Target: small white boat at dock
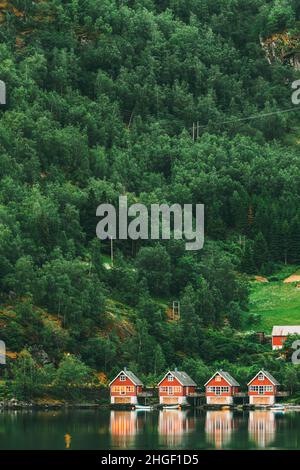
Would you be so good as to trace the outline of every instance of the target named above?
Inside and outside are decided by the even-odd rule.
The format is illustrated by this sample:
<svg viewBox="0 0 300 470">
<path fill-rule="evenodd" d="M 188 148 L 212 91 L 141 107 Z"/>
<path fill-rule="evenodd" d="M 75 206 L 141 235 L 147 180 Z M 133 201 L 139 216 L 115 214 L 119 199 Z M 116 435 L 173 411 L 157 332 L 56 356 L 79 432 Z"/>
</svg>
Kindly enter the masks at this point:
<svg viewBox="0 0 300 470">
<path fill-rule="evenodd" d="M 163 409 L 172 410 L 181 409 L 181 406 L 177 404 L 173 405 L 165 405 L 164 404 Z"/>
<path fill-rule="evenodd" d="M 154 406 L 150 405 L 135 405 L 135 409 L 138 411 L 150 411 L 154 409 Z"/>
<path fill-rule="evenodd" d="M 271 406 L 270 409 L 272 411 L 280 413 L 284 413 L 286 411 L 286 407 L 284 405 L 280 404 L 275 404 Z"/>
</svg>

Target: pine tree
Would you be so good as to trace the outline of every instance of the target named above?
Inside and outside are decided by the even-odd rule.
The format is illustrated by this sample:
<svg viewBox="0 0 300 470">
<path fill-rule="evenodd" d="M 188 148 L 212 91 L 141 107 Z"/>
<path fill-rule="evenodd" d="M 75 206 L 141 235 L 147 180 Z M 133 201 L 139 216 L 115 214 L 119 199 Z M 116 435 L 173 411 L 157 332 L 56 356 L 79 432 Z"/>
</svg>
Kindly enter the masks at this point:
<svg viewBox="0 0 300 470">
<path fill-rule="evenodd" d="M 292 262 L 296 263 L 300 261 L 300 221 L 298 216 L 296 216 L 292 221 L 289 228 L 289 261 Z"/>
<path fill-rule="evenodd" d="M 256 271 L 256 267 L 254 262 L 253 253 L 253 249 L 251 241 L 247 241 L 245 247 L 245 248 L 241 262 L 241 270 L 249 274 L 254 274 Z"/>
<path fill-rule="evenodd" d="M 260 231 L 256 236 L 254 241 L 253 252 L 253 259 L 255 264 L 258 269 L 261 269 L 262 265 L 264 265 L 268 263 L 269 259 L 269 253 L 267 243 L 262 233 Z"/>
<path fill-rule="evenodd" d="M 281 244 L 282 242 L 281 251 L 281 259 L 283 259 L 285 264 L 287 264 L 289 255 L 289 224 L 287 220 L 285 220 L 282 225 L 280 230 L 281 234 Z"/>
<path fill-rule="evenodd" d="M 247 214 L 247 221 L 246 234 L 249 236 L 251 236 L 253 230 L 254 218 L 254 214 L 253 207 L 251 206 L 249 206 Z"/>
<path fill-rule="evenodd" d="M 274 261 L 280 261 L 282 258 L 282 240 L 280 228 L 279 223 L 275 222 L 270 233 L 270 244 L 269 248 L 270 256 Z"/>
</svg>

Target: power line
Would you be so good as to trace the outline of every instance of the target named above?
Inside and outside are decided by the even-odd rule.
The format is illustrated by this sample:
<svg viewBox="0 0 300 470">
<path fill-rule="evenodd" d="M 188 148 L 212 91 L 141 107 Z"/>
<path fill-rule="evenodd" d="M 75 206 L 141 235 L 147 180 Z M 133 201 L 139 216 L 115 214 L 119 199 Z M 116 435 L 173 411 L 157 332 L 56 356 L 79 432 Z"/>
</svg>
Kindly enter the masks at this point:
<svg viewBox="0 0 300 470">
<path fill-rule="evenodd" d="M 220 125 L 230 123 L 240 122 L 245 121 L 257 119 L 274 115 L 286 113 L 299 110 L 300 108 L 295 107 L 267 113 L 262 113 L 258 114 L 236 119 L 229 119 L 222 121 L 217 125 Z M 195 129 L 196 127 L 198 131 L 199 128 L 206 128 L 210 125 L 209 124 L 203 125 L 199 125 L 199 122 L 195 123 L 193 123 L 193 127 L 191 128 L 193 136 L 195 136 Z M 197 133 L 197 137 L 198 136 L 198 132 Z"/>
<path fill-rule="evenodd" d="M 294 107 L 276 111 L 265 113 L 260 113 L 240 118 L 227 119 L 216 124 L 220 126 L 224 124 L 228 124 L 249 121 L 266 117 L 287 113 L 299 111 L 300 107 Z M 200 121 L 195 121 L 189 129 L 191 131 L 192 137 L 194 141 L 198 139 L 200 135 L 200 129 L 204 129 L 210 126 L 210 124 L 200 125 Z M 132 110 L 125 109 L 123 108 L 122 112 L 127 112 L 132 114 Z M 131 118 L 132 121 L 132 115 Z"/>
</svg>

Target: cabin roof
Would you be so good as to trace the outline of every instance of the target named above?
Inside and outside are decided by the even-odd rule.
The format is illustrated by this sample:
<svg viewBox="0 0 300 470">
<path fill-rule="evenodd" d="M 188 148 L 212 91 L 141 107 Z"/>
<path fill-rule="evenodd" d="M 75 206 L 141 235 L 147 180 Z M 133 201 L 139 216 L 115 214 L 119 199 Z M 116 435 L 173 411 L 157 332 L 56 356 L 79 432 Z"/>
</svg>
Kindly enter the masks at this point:
<svg viewBox="0 0 300 470">
<path fill-rule="evenodd" d="M 240 386 L 240 385 L 228 372 L 221 370 L 217 371 L 216 371 L 210 379 L 206 382 L 204 386 L 206 386 L 217 374 L 224 378 L 224 379 L 229 385 L 234 386 Z"/>
<path fill-rule="evenodd" d="M 300 325 L 285 325 L 283 326 L 273 326 L 272 332 L 272 336 L 286 336 L 295 334 L 299 334 L 300 336 Z"/>
<path fill-rule="evenodd" d="M 247 385 L 248 386 L 254 381 L 257 376 L 261 373 L 267 377 L 272 383 L 272 384 L 277 386 L 281 384 L 268 372 L 263 369 L 262 369 L 253 377 Z"/>
<path fill-rule="evenodd" d="M 141 380 L 132 372 L 126 369 L 121 371 L 120 371 L 115 378 L 111 381 L 109 385 L 110 385 L 122 374 L 126 376 L 136 385 L 144 386 Z"/>
<path fill-rule="evenodd" d="M 174 376 L 183 386 L 195 386 L 197 385 L 186 372 L 182 371 L 175 370 L 173 371 L 169 370 L 171 371 L 168 371 L 158 385 L 170 374 Z"/>
</svg>

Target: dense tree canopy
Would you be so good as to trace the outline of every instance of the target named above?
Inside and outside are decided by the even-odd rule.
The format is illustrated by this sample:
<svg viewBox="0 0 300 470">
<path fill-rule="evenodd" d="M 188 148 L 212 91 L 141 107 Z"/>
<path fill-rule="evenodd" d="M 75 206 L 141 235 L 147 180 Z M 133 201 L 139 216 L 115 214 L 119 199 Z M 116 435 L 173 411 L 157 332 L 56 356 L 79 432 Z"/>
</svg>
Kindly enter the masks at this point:
<svg viewBox="0 0 300 470">
<path fill-rule="evenodd" d="M 76 367 L 84 378 L 90 370 L 76 358 L 63 359 L 66 351 L 79 356 L 87 366 L 111 375 L 125 362 L 139 372 L 159 375 L 164 367 L 182 363 L 201 378 L 206 372 L 207 364 L 213 361 L 244 361 L 250 367 L 249 354 L 260 364 L 265 349 L 250 338 L 236 339 L 237 330 L 250 324 L 247 308 L 248 287 L 245 274 L 270 274 L 276 263 L 300 262 L 300 158 L 297 109 L 282 113 L 277 111 L 291 109 L 291 84 L 298 74 L 281 56 L 270 64 L 260 43 L 273 35 L 297 31 L 300 14 L 299 2 L 292 0 L 51 0 L 43 2 L 13 0 L 14 10 L 4 10 L 0 31 L 0 78 L 7 84 L 7 105 L 0 108 L 0 276 L 1 301 L 6 325 L 1 334 L 9 349 L 19 352 L 39 344 L 59 371 L 55 380 L 63 387 L 71 367 Z M 96 239 L 96 206 L 105 202 L 117 205 L 119 195 L 127 195 L 130 202 L 153 203 L 203 203 L 205 207 L 205 248 L 197 252 L 186 252 L 182 241 L 114 241 L 114 265 L 109 261 L 110 243 Z M 19 359 L 20 367 L 32 367 L 37 371 L 32 380 L 43 381 L 34 352 L 23 352 Z M 174 300 L 181 301 L 181 319 L 173 322 L 167 312 Z M 25 383 L 14 370 L 18 393 L 31 394 L 32 383 Z M 197 138 L 192 138 L 193 123 L 197 123 Z"/>
</svg>

